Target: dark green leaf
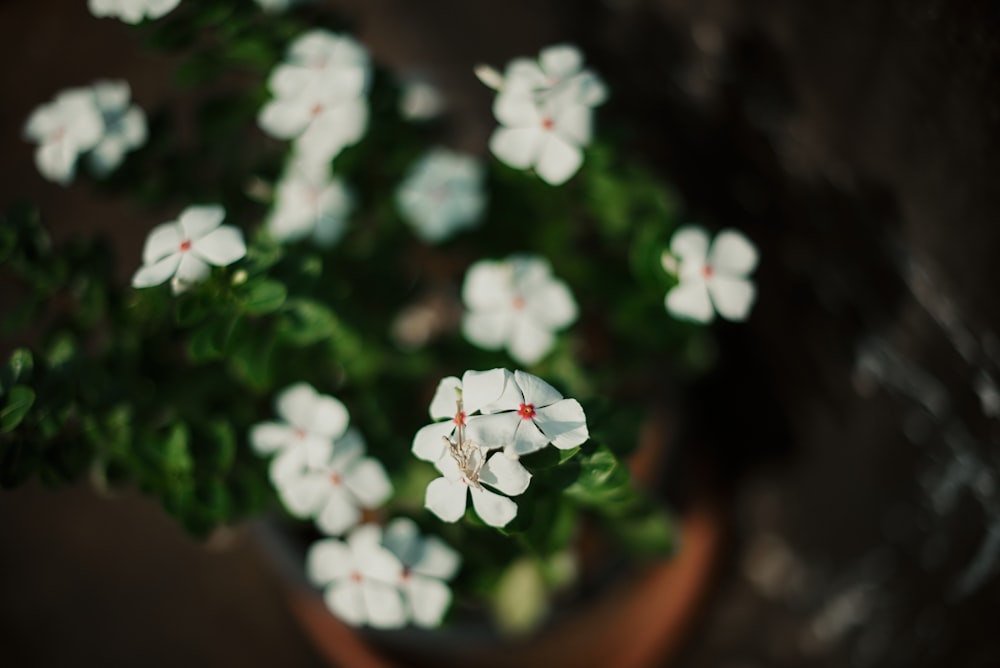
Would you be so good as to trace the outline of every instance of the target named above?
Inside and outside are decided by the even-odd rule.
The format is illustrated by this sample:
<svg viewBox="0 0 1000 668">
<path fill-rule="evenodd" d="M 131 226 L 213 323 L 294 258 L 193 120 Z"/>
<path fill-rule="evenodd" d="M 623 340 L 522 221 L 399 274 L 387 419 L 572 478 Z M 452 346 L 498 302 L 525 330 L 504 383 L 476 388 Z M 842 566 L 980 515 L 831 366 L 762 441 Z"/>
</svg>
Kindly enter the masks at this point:
<svg viewBox="0 0 1000 668">
<path fill-rule="evenodd" d="M 270 313 L 280 308 L 285 302 L 287 295 L 287 290 L 282 283 L 272 280 L 259 280 L 249 284 L 246 293 L 242 298 L 242 305 L 245 312 L 254 315 Z"/>
<path fill-rule="evenodd" d="M 33 389 L 24 385 L 14 385 L 8 394 L 4 407 L 0 411 L 0 432 L 5 433 L 12 431 L 19 425 L 35 401 L 35 393 Z"/>
</svg>

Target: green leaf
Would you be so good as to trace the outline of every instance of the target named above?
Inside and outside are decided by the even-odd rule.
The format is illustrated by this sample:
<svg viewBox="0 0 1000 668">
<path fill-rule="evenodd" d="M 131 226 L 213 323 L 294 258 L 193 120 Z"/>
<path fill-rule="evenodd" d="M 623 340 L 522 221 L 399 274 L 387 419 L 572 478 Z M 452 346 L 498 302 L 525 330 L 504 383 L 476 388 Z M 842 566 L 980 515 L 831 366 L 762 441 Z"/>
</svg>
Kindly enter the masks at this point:
<svg viewBox="0 0 1000 668">
<path fill-rule="evenodd" d="M 6 403 L 0 413 L 0 433 L 6 433 L 11 431 L 19 425 L 35 401 L 36 396 L 33 389 L 24 385 L 14 385 L 8 394 Z"/>
<path fill-rule="evenodd" d="M 0 374 L 0 394 L 6 393 L 7 388 L 19 383 L 24 383 L 31 380 L 34 363 L 33 356 L 30 350 L 26 348 L 19 348 L 13 351 L 13 352 L 8 360 L 7 364 Z"/>
<path fill-rule="evenodd" d="M 176 301 L 175 314 L 175 321 L 179 326 L 186 327 L 192 326 L 201 322 L 212 311 L 212 304 L 206 295 L 202 293 L 189 293 L 181 295 Z"/>
<path fill-rule="evenodd" d="M 172 428 L 162 445 L 162 456 L 165 469 L 169 475 L 179 477 L 187 477 L 193 469 L 193 462 L 189 448 L 189 432 L 186 425 L 178 422 Z"/>
<path fill-rule="evenodd" d="M 188 351 L 192 361 L 201 362 L 220 358 L 226 353 L 234 332 L 238 318 L 230 316 L 223 316 L 204 323 L 193 334 L 189 343 Z"/>
<path fill-rule="evenodd" d="M 205 441 L 205 447 L 199 449 L 199 458 L 204 461 L 211 470 L 218 472 L 227 472 L 232 466 L 235 458 L 237 445 L 235 432 L 231 424 L 222 420 L 217 420 L 209 423 L 209 434 Z"/>
<path fill-rule="evenodd" d="M 269 313 L 278 309 L 285 303 L 287 296 L 287 289 L 282 283 L 272 280 L 260 280 L 248 284 L 248 289 L 242 299 L 243 310 L 247 313 L 253 315 L 259 315 Z"/>
<path fill-rule="evenodd" d="M 294 344 L 302 346 L 311 344 L 329 337 L 334 334 L 337 329 L 338 323 L 336 317 L 330 309 L 318 302 L 307 299 L 289 300 L 286 304 L 287 309 L 278 323 L 278 336 Z"/>
</svg>

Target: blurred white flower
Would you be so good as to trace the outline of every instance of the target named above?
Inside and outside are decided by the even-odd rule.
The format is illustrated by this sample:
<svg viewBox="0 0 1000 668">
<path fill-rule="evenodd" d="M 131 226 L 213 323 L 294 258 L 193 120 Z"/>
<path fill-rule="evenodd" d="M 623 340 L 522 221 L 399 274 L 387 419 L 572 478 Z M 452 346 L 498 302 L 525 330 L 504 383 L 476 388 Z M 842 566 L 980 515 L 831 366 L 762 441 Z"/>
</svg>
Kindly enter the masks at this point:
<svg viewBox="0 0 1000 668">
<path fill-rule="evenodd" d="M 707 323 L 713 321 L 715 312 L 728 320 L 742 321 L 747 318 L 756 298 L 756 288 L 748 276 L 756 267 L 758 260 L 758 250 L 745 236 L 734 230 L 722 230 L 709 245 L 709 233 L 703 227 L 691 225 L 678 229 L 672 237 L 669 252 L 664 252 L 661 261 L 665 270 L 678 277 L 679 283 L 666 294 L 665 303 L 667 311 L 676 317 Z"/>
<path fill-rule="evenodd" d="M 542 50 L 538 62 L 518 58 L 509 64 L 503 77 L 490 68 L 481 66 L 476 69 L 477 76 L 487 85 L 499 91 L 492 110 L 501 126 L 494 131 L 489 143 L 491 150 L 496 157 L 510 166 L 522 169 L 533 168 L 543 180 L 552 185 L 560 185 L 575 174 L 583 160 L 582 147 L 590 143 L 592 128 L 592 108 L 607 98 L 606 86 L 595 74 L 582 68 L 582 56 L 577 48 L 569 45 L 559 45 Z"/>
<path fill-rule="evenodd" d="M 345 147 L 357 142 L 366 132 L 368 120 L 368 108 L 365 96 L 369 81 L 371 65 L 367 50 L 352 38 L 317 29 L 304 34 L 290 45 L 284 62 L 276 66 L 269 77 L 268 84 L 274 98 L 263 107 L 258 115 L 258 123 L 265 132 L 279 139 L 296 140 L 297 154 L 314 162 L 329 162 Z"/>
<path fill-rule="evenodd" d="M 506 381 L 504 369 L 495 369 L 487 371 L 466 371 L 461 380 L 452 376 L 443 378 L 438 385 L 428 411 L 432 419 L 445 421 L 432 423 L 420 429 L 414 437 L 411 451 L 420 459 L 434 463 L 438 461 L 448 453 L 448 443 L 455 440 L 456 433 L 460 427 L 468 434 L 467 438 L 477 441 L 481 438 L 475 428 L 475 424 L 479 416 L 472 415 L 501 398 Z"/>
<path fill-rule="evenodd" d="M 146 240 L 143 252 L 143 266 L 133 275 L 132 287 L 141 288 L 158 285 L 170 279 L 174 294 L 179 293 L 191 285 L 204 279 L 210 271 L 209 265 L 226 266 L 246 256 L 246 247 L 242 233 L 237 227 L 220 225 L 225 216 L 225 210 L 219 205 L 190 206 L 183 211 L 177 220 L 159 225 L 152 230 Z"/>
<path fill-rule="evenodd" d="M 345 433 L 349 420 L 349 414 L 343 403 L 331 396 L 320 394 L 308 383 L 297 383 L 283 390 L 275 399 L 275 409 L 282 421 L 269 421 L 256 424 L 250 429 L 249 438 L 252 447 L 259 455 L 270 455 L 290 449 L 302 449 L 312 462 L 321 462 L 327 453 L 325 446 Z"/>
<path fill-rule="evenodd" d="M 366 624 L 376 628 L 400 628 L 406 624 L 407 614 L 398 585 L 403 571 L 403 566 L 397 557 L 381 545 L 381 529 L 373 525 L 362 525 L 350 533 L 345 542 L 335 539 L 323 539 L 313 544 L 307 556 L 306 573 L 313 583 L 324 588 L 324 600 L 328 608 L 341 620 L 355 626 Z"/>
<path fill-rule="evenodd" d="M 549 443 L 560 449 L 569 449 L 583 444 L 590 438 L 585 414 L 579 402 L 574 399 L 566 399 L 553 387 L 538 377 L 519 370 L 512 373 L 505 371 L 507 381 L 502 396 L 482 409 L 483 415 L 478 417 L 476 424 L 478 436 L 481 443 L 494 447 L 502 446 L 506 455 L 515 457 L 535 452 Z"/>
<path fill-rule="evenodd" d="M 103 120 L 103 135 L 89 156 L 90 163 L 98 174 L 106 174 L 115 169 L 122 161 L 126 152 L 138 147 L 145 143 L 147 136 L 147 128 L 145 115 L 139 107 L 134 105 L 130 106 L 130 87 L 126 81 L 102 81 L 94 84 L 93 88 L 95 101 Z"/>
<path fill-rule="evenodd" d="M 425 80 L 417 78 L 410 78 L 403 82 L 400 99 L 400 113 L 403 118 L 414 121 L 424 121 L 432 119 L 440 115 L 444 109 L 445 104 L 440 92 L 434 85 Z"/>
<path fill-rule="evenodd" d="M 97 17 L 108 17 L 117 18 L 127 23 L 136 24 L 147 18 L 156 19 L 170 12 L 178 6 L 181 0 L 88 0 L 88 6 L 91 13 Z"/>
<path fill-rule="evenodd" d="M 427 628 L 438 627 L 452 599 L 451 590 L 445 583 L 453 578 L 461 563 L 459 554 L 434 535 L 422 536 L 414 522 L 406 518 L 396 518 L 384 528 L 383 545 L 398 558 L 403 566 L 399 585 L 404 597 L 404 603 L 410 620 L 416 625 Z"/>
<path fill-rule="evenodd" d="M 255 0 L 256 4 L 261 7 L 265 12 L 276 13 L 284 11 L 293 5 L 298 3 L 300 0 Z"/>
<path fill-rule="evenodd" d="M 267 227 L 276 241 L 287 242 L 310 238 L 320 247 L 333 246 L 342 236 L 346 226 L 346 221 L 353 207 L 353 200 L 347 188 L 341 180 L 330 175 L 328 164 L 311 165 L 300 159 L 290 163 L 276 189 L 274 207 L 267 220 Z"/>
<path fill-rule="evenodd" d="M 474 226 L 479 220 L 487 200 L 483 189 L 483 167 L 476 157 L 461 154 L 442 148 L 435 148 L 428 152 L 411 167 L 407 176 L 396 192 L 396 203 L 404 219 L 411 225 L 418 237 L 427 242 L 436 243 L 445 240 L 458 230 Z"/>
<path fill-rule="evenodd" d="M 77 156 L 95 147 L 101 139 L 104 125 L 93 91 L 89 88 L 72 88 L 60 92 L 54 100 L 35 109 L 29 117 L 24 128 L 25 138 L 39 144 L 35 154 L 36 166 L 44 178 L 65 185 L 74 178 Z"/>
<path fill-rule="evenodd" d="M 501 261 L 480 261 L 473 265 L 466 274 L 462 291 L 463 301 L 467 309 L 463 322 L 463 333 L 469 341 L 483 348 L 494 349 L 505 347 L 514 360 L 527 365 L 539 361 L 551 348 L 554 342 L 554 331 L 562 329 L 574 322 L 577 316 L 577 305 L 565 283 L 552 276 L 548 262 L 541 257 L 516 255 Z"/>
<path fill-rule="evenodd" d="M 342 437 L 332 442 L 324 442 L 314 454 L 303 448 L 287 448 L 272 461 L 270 472 L 272 481 L 285 507 L 292 515 L 302 518 L 314 518 L 318 527 L 328 535 L 339 535 L 356 525 L 361 519 L 361 509 L 375 509 L 391 496 L 393 488 L 382 465 L 374 458 L 364 457 L 365 445 L 359 432 L 353 428 L 347 430 Z"/>
<path fill-rule="evenodd" d="M 520 463 L 500 453 L 489 456 L 487 451 L 468 440 L 458 446 L 461 455 L 444 456 L 434 464 L 443 476 L 429 482 L 425 496 L 425 506 L 442 520 L 448 522 L 456 522 L 465 515 L 468 496 L 472 496 L 472 504 L 480 518 L 493 527 L 503 527 L 517 515 L 517 504 L 507 496 L 515 496 L 524 492 L 529 486 L 531 475 Z M 498 490 L 502 495 L 492 491 L 485 486 Z"/>
</svg>

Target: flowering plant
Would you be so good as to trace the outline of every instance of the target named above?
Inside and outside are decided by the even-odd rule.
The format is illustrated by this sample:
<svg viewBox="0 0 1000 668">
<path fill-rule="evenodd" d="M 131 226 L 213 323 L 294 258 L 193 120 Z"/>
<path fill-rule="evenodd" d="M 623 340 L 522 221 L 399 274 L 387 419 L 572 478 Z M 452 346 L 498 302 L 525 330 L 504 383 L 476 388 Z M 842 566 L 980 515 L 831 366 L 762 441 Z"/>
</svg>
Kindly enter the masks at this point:
<svg viewBox="0 0 1000 668">
<path fill-rule="evenodd" d="M 158 498 L 194 534 L 273 508 L 314 528 L 306 569 L 334 613 L 349 623 L 386 628 L 442 624 L 457 599 L 500 599 L 512 568 L 531 566 L 547 591 L 566 583 L 583 525 L 599 526 L 631 555 L 667 555 L 673 547 L 670 515 L 662 501 L 636 482 L 626 463 L 643 415 L 660 400 L 665 377 L 690 378 L 708 365 L 713 314 L 742 321 L 753 305 L 756 250 L 742 234 L 728 229 L 710 243 L 705 228 L 681 226 L 677 196 L 654 172 L 618 150 L 593 119 L 612 91 L 571 44 L 550 47 L 498 70 L 483 65 L 475 74 L 496 93 L 493 109 L 498 125 L 482 156 L 444 148 L 442 101 L 425 82 L 412 91 L 378 68 L 361 42 L 332 28 L 336 19 L 308 8 L 277 18 L 285 3 L 92 2 L 93 15 L 141 24 L 156 45 L 185 50 L 181 78 L 195 87 L 217 79 L 219 62 L 249 72 L 246 86 L 205 101 L 193 146 L 172 142 L 169 113 L 148 120 L 123 81 L 65 90 L 26 119 L 25 138 L 37 144 L 36 163 L 42 177 L 66 185 L 77 176 L 77 159 L 87 155 L 91 176 L 173 219 L 150 230 L 140 257 L 123 260 L 133 277 L 127 287 L 115 279 L 106 247 L 94 238 L 54 248 L 40 224 L 45 207 L 11 206 L 0 222 L 0 263 L 19 286 L 20 305 L 7 318 L 8 331 L 29 333 L 37 345 L 14 349 L 0 375 L 0 485 L 8 488 L 34 476 L 61 482 L 88 473 L 101 485 L 134 484 Z M 541 609 L 542 597 L 525 597 L 525 604 Z"/>
</svg>

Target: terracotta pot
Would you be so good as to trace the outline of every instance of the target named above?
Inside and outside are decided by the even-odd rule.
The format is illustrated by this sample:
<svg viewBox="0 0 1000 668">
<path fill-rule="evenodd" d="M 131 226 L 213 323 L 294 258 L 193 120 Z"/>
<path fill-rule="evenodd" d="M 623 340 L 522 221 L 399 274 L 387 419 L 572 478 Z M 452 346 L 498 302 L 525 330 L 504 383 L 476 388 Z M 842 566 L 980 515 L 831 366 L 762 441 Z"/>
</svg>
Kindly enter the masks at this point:
<svg viewBox="0 0 1000 668">
<path fill-rule="evenodd" d="M 679 521 L 679 549 L 672 558 L 650 564 L 614 582 L 597 600 L 571 610 L 530 638 L 505 643 L 490 635 L 472 638 L 444 633 L 438 641 L 433 632 L 414 631 L 410 637 L 414 642 L 401 650 L 405 642 L 393 642 L 391 651 L 380 641 L 387 636 L 360 630 L 340 622 L 327 610 L 319 592 L 307 585 L 301 578 L 289 583 L 287 594 L 291 609 L 320 653 L 333 665 L 354 668 L 385 668 L 435 665 L 516 666 L 520 668 L 563 666 L 603 668 L 635 668 L 664 665 L 677 653 L 697 622 L 717 572 L 726 532 L 726 517 L 720 497 L 706 484 L 703 492 L 693 498 Z M 655 421 L 643 430 L 643 445 L 631 463 L 636 474 L 657 470 L 665 449 L 647 447 L 648 442 L 666 442 L 663 421 Z"/>
</svg>

